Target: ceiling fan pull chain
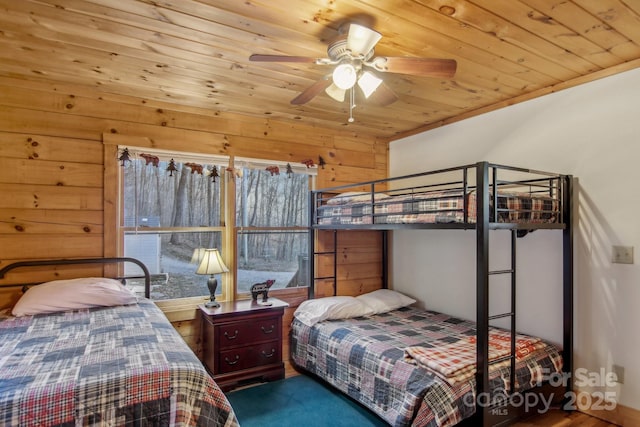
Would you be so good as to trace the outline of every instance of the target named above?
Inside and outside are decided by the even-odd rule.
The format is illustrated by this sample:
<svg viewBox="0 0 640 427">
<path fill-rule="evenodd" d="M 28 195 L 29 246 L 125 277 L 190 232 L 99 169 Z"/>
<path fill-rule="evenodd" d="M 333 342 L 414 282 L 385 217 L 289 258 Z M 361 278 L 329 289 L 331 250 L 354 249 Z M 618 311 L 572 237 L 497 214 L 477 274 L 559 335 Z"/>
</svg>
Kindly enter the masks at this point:
<svg viewBox="0 0 640 427">
<path fill-rule="evenodd" d="M 354 120 L 353 115 L 353 110 L 355 107 L 355 96 L 353 87 L 349 90 L 350 106 L 349 113 L 349 117 L 348 122 L 353 124 Z"/>
</svg>

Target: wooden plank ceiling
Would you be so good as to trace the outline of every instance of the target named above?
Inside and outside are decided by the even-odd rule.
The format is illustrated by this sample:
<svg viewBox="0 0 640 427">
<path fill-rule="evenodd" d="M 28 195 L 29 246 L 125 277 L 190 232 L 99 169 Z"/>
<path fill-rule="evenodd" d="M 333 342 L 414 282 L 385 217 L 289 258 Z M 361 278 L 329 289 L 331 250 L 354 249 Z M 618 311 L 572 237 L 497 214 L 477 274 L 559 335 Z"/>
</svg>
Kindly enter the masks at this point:
<svg viewBox="0 0 640 427">
<path fill-rule="evenodd" d="M 301 122 L 392 139 L 640 66 L 640 0 L 627 0 L 207 0 L 0 0 L 0 76 L 61 84 L 76 84 L 94 88 L 98 93 L 134 96 L 219 112 L 229 112 L 286 121 Z M 308 63 L 249 62 L 251 53 L 327 57 L 327 45 L 345 22 L 358 22 L 379 31 L 383 36 L 375 48 L 376 56 L 448 58 L 458 61 L 455 78 L 445 79 L 386 73 L 379 74 L 400 99 L 384 108 L 357 98 L 353 124 L 348 122 L 349 103 L 334 101 L 323 92 L 304 105 L 291 105 L 292 98 L 331 71 L 331 66 Z"/>
</svg>

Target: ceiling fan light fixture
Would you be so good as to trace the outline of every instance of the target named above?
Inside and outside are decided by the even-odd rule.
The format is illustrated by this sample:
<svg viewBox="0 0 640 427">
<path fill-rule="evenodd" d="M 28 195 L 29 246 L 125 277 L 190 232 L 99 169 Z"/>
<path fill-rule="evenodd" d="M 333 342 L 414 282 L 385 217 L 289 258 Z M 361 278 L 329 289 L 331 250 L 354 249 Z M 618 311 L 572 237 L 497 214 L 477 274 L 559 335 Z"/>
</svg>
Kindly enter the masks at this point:
<svg viewBox="0 0 640 427">
<path fill-rule="evenodd" d="M 337 66 L 334 70 L 332 75 L 333 79 L 333 83 L 340 89 L 345 90 L 352 88 L 355 84 L 357 79 L 357 72 L 355 68 L 352 64 L 348 63 L 342 63 Z"/>
<path fill-rule="evenodd" d="M 332 83 L 330 86 L 325 89 L 325 91 L 330 97 L 339 102 L 343 102 L 345 98 L 345 96 L 346 90 L 340 88 L 334 84 Z"/>
<path fill-rule="evenodd" d="M 347 49 L 349 49 L 354 56 L 366 56 L 371 51 L 381 38 L 381 34 L 369 28 L 356 24 L 352 23 L 349 27 L 347 39 Z"/>
<path fill-rule="evenodd" d="M 383 80 L 376 76 L 371 72 L 365 71 L 358 80 L 357 83 L 361 89 L 365 96 L 365 98 L 369 98 L 370 95 L 379 87 Z"/>
</svg>

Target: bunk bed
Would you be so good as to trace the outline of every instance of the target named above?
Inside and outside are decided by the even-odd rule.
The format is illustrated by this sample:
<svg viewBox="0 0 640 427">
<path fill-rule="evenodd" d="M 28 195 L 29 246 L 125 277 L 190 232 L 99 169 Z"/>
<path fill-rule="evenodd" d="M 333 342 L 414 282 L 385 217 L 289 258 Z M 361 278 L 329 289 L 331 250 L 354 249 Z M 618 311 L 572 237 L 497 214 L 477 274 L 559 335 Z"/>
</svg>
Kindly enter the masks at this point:
<svg viewBox="0 0 640 427">
<path fill-rule="evenodd" d="M 115 272 L 122 271 L 125 263 L 137 264 L 142 272 L 141 276 L 79 278 L 24 285 L 1 283 L 1 287 L 20 286 L 25 292 L 11 310 L 4 310 L 0 318 L 0 425 L 40 426 L 105 425 L 197 426 L 204 425 L 237 426 L 238 422 L 226 397 L 164 314 L 150 299 L 150 275 L 145 265 L 135 258 L 83 258 L 16 262 L 0 269 L 0 279 L 14 269 L 31 268 L 39 271 L 71 265 L 96 264 Z M 144 297 L 138 296 L 121 283 L 143 278 L 145 284 Z"/>
<path fill-rule="evenodd" d="M 317 280 L 333 280 L 333 295 L 340 295 L 337 274 L 338 230 L 379 230 L 382 234 L 382 287 L 387 288 L 387 269 L 388 233 L 393 230 L 410 229 L 449 229 L 476 230 L 476 321 L 472 322 L 404 305 L 396 309 L 371 314 L 362 309 L 342 311 L 349 314 L 311 323 L 300 321 L 304 316 L 294 318 L 291 335 L 291 357 L 296 366 L 321 378 L 371 409 L 392 425 L 445 426 L 457 424 L 480 425 L 504 425 L 523 415 L 523 405 L 514 405 L 512 399 L 516 394 L 545 393 L 563 397 L 571 388 L 570 382 L 555 389 L 548 384 L 548 375 L 571 373 L 573 298 L 572 231 L 571 223 L 572 176 L 484 162 L 392 178 L 312 191 L 310 198 L 310 277 L 309 300 L 313 299 Z M 548 342 L 516 333 L 516 240 L 538 229 L 556 229 L 562 232 L 563 290 L 563 340 L 561 350 Z M 473 352 L 465 357 L 473 359 L 465 376 L 458 382 L 447 381 L 428 358 L 457 351 L 462 340 L 467 340 Z M 490 230 L 511 230 L 511 268 L 499 271 L 489 271 L 489 244 Z M 510 309 L 505 313 L 489 315 L 489 289 L 490 275 L 510 275 Z M 333 275 L 319 277 L 315 272 L 318 256 L 333 256 Z M 333 249 L 318 250 L 315 238 L 323 231 L 333 233 Z M 520 357 L 520 348 L 529 341 L 541 344 L 530 358 Z M 436 351 L 419 354 L 421 364 L 416 362 L 408 350 L 416 348 Z M 507 351 L 495 357 L 496 342 L 504 344 Z M 502 329 L 493 326 L 500 321 L 509 323 L 509 327 Z M 435 339 L 424 331 L 437 331 Z"/>
</svg>

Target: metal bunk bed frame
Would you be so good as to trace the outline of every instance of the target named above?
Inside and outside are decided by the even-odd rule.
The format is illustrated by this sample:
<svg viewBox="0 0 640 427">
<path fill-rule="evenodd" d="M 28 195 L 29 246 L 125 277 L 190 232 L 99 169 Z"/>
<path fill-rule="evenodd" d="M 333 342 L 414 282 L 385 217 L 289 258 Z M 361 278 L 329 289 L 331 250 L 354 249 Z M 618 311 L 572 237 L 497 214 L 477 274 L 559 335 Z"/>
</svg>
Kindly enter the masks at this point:
<svg viewBox="0 0 640 427">
<path fill-rule="evenodd" d="M 337 230 L 380 230 L 382 234 L 382 288 L 388 287 L 388 230 L 401 229 L 476 229 L 476 300 L 477 350 L 476 397 L 489 392 L 489 365 L 507 360 L 511 363 L 511 384 L 514 384 L 515 369 L 516 297 L 516 240 L 519 232 L 540 229 L 561 229 L 563 234 L 562 242 L 563 275 L 562 279 L 563 311 L 563 371 L 567 379 L 572 371 L 573 335 L 573 260 L 572 201 L 573 195 L 572 176 L 495 164 L 484 161 L 474 164 L 393 178 L 316 190 L 310 193 L 309 273 L 310 277 L 309 298 L 314 298 L 316 280 L 334 279 L 334 295 L 337 295 Z M 394 180 L 407 179 L 462 170 L 462 189 L 465 195 L 473 188 L 476 192 L 476 222 L 469 222 L 466 196 L 464 203 L 464 221 L 459 223 L 413 223 L 407 224 L 375 223 L 375 197 L 377 188 Z M 549 189 L 554 191 L 560 206 L 560 216 L 555 223 L 514 223 L 490 221 L 498 217 L 498 187 L 515 183 L 525 185 L 540 182 L 540 178 L 527 181 L 506 182 L 498 180 L 498 170 L 526 173 L 549 177 Z M 356 186 L 370 188 L 372 224 L 318 224 L 317 208 L 325 201 L 324 193 L 339 193 L 346 190 L 351 190 Z M 470 419 L 464 420 L 462 424 L 489 426 L 506 425 L 522 416 L 521 408 L 492 407 L 477 400 L 475 415 Z M 511 229 L 511 267 L 505 270 L 493 271 L 489 269 L 489 230 Z M 510 318 L 511 346 L 511 355 L 499 360 L 489 361 L 489 326 L 491 321 L 500 318 Z M 509 312 L 496 315 L 489 314 L 489 295 L 490 275 L 511 274 L 511 306 Z M 315 256 L 333 254 L 334 259 L 333 276 L 315 277 Z M 316 252 L 315 243 L 318 230 L 334 231 L 333 251 Z M 468 185 L 468 171 L 475 169 L 475 186 Z M 568 396 L 572 386 L 569 380 L 564 386 L 564 396 Z M 448 181 L 445 185 L 455 184 Z"/>
</svg>

